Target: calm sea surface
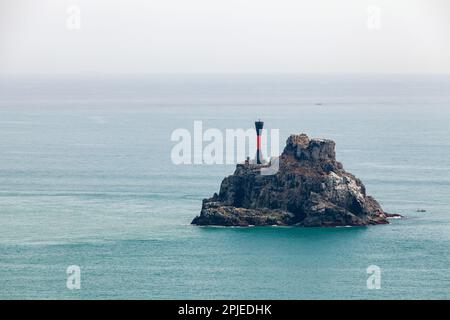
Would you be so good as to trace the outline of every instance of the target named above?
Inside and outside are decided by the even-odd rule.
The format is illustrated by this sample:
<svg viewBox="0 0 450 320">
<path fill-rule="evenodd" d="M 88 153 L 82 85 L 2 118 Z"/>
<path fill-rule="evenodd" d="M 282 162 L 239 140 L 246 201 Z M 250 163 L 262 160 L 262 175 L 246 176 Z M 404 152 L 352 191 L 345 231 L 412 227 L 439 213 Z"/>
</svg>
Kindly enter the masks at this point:
<svg viewBox="0 0 450 320">
<path fill-rule="evenodd" d="M 260 75 L 256 76 L 48 77 L 13 77 L 0 79 L 0 299 L 91 299 L 240 298 L 245 299 L 365 299 L 450 298 L 450 76 L 298 76 Z M 192 131 L 194 120 L 202 120 L 204 128 L 252 128 L 257 117 L 264 119 L 266 128 L 279 128 L 282 145 L 289 134 L 304 132 L 311 136 L 335 139 L 338 160 L 365 183 L 368 192 L 378 200 L 386 211 L 406 215 L 404 220 L 392 220 L 392 224 L 365 228 L 298 228 L 294 227 L 230 228 L 194 227 L 189 223 L 200 211 L 202 199 L 218 191 L 222 178 L 235 171 L 232 165 L 173 165 L 170 155 L 174 143 L 169 139 L 174 129 L 185 128 Z M 81 266 L 81 290 L 66 289 L 66 268 L 70 265 Z M 370 264 L 381 267 L 381 290 L 367 290 L 367 268 Z"/>
</svg>

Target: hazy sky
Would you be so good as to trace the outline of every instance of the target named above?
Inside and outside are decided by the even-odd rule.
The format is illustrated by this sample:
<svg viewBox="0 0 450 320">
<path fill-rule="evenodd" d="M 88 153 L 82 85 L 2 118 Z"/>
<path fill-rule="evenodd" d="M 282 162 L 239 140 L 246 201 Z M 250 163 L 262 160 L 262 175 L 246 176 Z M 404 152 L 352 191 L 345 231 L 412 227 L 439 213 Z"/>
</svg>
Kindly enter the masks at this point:
<svg viewBox="0 0 450 320">
<path fill-rule="evenodd" d="M 275 72 L 316 73 L 337 72 L 342 73 L 365 72 L 390 73 L 450 73 L 450 0 L 307 0 L 48 0 L 0 0 L 0 73 L 130 73 L 270 73 Z M 76 8 L 80 8 L 80 29 L 77 29 Z"/>
</svg>

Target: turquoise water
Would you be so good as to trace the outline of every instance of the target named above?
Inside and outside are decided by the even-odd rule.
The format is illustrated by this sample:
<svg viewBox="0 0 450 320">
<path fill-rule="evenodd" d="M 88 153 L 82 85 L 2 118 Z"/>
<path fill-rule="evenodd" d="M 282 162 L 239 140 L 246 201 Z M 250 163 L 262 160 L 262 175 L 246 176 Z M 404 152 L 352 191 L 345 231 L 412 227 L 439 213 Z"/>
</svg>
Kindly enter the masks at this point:
<svg viewBox="0 0 450 320">
<path fill-rule="evenodd" d="M 164 299 L 169 298 L 200 299 L 341 299 L 450 299 L 450 77 L 362 76 L 268 76 L 187 76 L 104 78 L 17 78 L 0 80 L 0 298 L 87 299 Z M 368 192 L 378 200 L 386 211 L 403 214 L 406 218 L 387 225 L 364 228 L 307 229 L 290 227 L 238 228 L 193 227 L 190 222 L 199 212 L 202 200 L 218 190 L 223 177 L 234 172 L 234 166 L 216 165 L 176 166 L 170 160 L 172 130 L 179 128 L 193 129 L 193 121 L 202 120 L 205 128 L 251 128 L 256 117 L 264 119 L 267 128 L 279 128 L 282 142 L 289 134 L 304 132 L 312 136 L 336 140 L 338 160 L 365 183 Z M 66 268 L 70 265 L 81 266 L 81 290 L 66 289 Z M 366 267 L 377 264 L 381 269 L 381 290 L 368 290 Z"/>
</svg>

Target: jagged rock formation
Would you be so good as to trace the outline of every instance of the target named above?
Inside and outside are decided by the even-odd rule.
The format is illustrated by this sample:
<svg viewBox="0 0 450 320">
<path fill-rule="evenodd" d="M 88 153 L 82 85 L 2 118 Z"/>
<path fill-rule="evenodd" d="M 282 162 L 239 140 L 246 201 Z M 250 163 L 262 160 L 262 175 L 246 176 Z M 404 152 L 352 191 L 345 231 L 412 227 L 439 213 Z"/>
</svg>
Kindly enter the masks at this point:
<svg viewBox="0 0 450 320">
<path fill-rule="evenodd" d="M 200 215 L 193 220 L 191 224 L 200 225 L 240 226 L 257 225 L 295 225 L 311 227 L 340 226 L 360 226 L 376 224 L 386 224 L 390 215 L 384 212 L 376 200 L 366 194 L 365 187 L 359 179 L 344 170 L 342 164 L 335 160 L 335 144 L 332 140 L 318 139 L 309 139 L 306 134 L 300 135 L 292 135 L 288 138 L 285 149 L 279 159 L 279 169 L 277 173 L 272 175 L 261 175 L 261 169 L 265 165 L 245 164 L 238 164 L 234 173 L 222 181 L 220 192 L 209 199 L 204 199 Z"/>
</svg>

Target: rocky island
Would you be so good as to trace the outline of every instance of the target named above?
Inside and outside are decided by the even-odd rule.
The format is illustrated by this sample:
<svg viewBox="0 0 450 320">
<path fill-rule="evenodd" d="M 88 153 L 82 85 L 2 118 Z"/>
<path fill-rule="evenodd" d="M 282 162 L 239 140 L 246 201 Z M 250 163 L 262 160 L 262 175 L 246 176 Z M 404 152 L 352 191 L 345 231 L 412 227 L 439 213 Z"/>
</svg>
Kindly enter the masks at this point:
<svg viewBox="0 0 450 320">
<path fill-rule="evenodd" d="M 285 148 L 278 160 L 280 169 L 273 175 L 262 175 L 260 170 L 270 164 L 254 164 L 250 163 L 238 164 L 233 175 L 226 177 L 222 182 L 219 193 L 208 199 L 204 199 L 200 215 L 191 222 L 195 225 L 237 226 L 294 225 L 308 227 L 361 226 L 380 224 L 388 224 L 388 217 L 397 216 L 384 212 L 377 201 L 366 193 L 365 187 L 361 181 L 350 173 L 345 171 L 341 163 L 335 160 L 335 141 L 323 139 L 311 139 L 304 134 L 290 136 L 287 140 Z"/>
</svg>

